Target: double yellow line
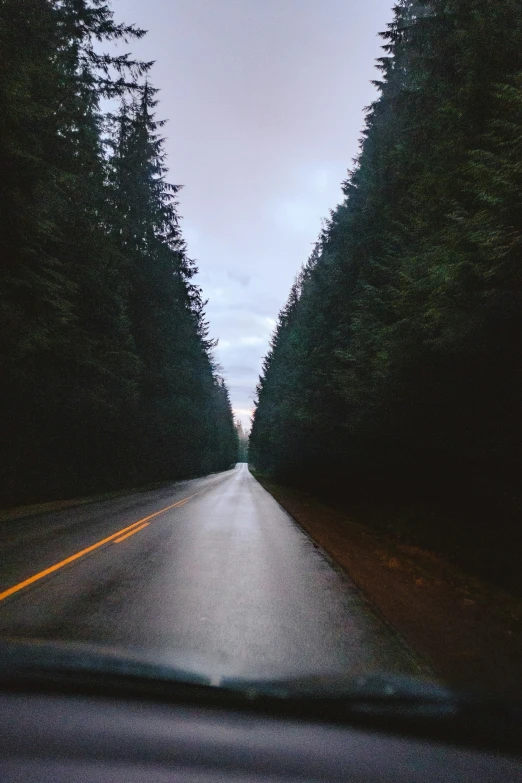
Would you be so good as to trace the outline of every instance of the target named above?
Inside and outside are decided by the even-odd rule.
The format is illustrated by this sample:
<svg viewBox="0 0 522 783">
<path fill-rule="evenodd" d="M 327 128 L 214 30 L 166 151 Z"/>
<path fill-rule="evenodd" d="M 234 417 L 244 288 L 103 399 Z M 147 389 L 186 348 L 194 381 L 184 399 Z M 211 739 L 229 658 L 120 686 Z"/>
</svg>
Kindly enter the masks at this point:
<svg viewBox="0 0 522 783">
<path fill-rule="evenodd" d="M 150 524 L 150 520 L 172 509 L 183 505 L 193 498 L 200 494 L 206 490 L 201 491 L 168 506 L 148 516 L 141 519 L 82 550 L 47 568 L 0 593 L 0 602 L 17 592 L 47 576 L 104 545 L 110 542 L 119 543 L 146 527 Z"/>
</svg>

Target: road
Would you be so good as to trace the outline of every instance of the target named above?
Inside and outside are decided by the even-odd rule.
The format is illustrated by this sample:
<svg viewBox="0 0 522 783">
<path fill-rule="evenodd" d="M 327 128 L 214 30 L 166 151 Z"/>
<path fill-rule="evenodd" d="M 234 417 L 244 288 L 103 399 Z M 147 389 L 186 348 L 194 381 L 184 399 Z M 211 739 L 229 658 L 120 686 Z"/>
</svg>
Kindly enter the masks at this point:
<svg viewBox="0 0 522 783">
<path fill-rule="evenodd" d="M 94 642 L 157 653 L 167 662 L 180 654 L 209 663 L 224 674 L 255 676 L 279 676 L 295 674 L 356 672 L 374 669 L 415 672 L 418 668 L 412 655 L 392 631 L 382 623 L 352 583 L 341 574 L 249 472 L 245 463 L 232 470 L 150 491 L 139 492 L 0 524 L 0 635 Z"/>
</svg>

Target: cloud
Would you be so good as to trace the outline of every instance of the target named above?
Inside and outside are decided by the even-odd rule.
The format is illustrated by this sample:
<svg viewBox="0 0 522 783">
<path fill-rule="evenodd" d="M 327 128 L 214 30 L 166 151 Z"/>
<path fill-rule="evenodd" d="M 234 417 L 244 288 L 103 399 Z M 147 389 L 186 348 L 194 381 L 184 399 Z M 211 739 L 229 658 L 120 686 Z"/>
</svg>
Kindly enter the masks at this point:
<svg viewBox="0 0 522 783">
<path fill-rule="evenodd" d="M 228 374 L 233 377 L 244 377 L 251 378 L 254 371 L 251 366 L 231 366 L 227 368 Z"/>
<path fill-rule="evenodd" d="M 228 270 L 227 273 L 230 279 L 236 282 L 245 287 L 250 283 L 252 279 L 252 275 L 235 270 Z"/>
<path fill-rule="evenodd" d="M 377 95 L 369 80 L 375 78 L 374 59 L 381 54 L 378 34 L 391 17 L 391 0 L 320 0 L 148 0 L 113 0 L 117 21 L 134 22 L 150 32 L 141 40 L 132 43 L 133 55 L 156 62 L 150 76 L 159 91 L 158 117 L 170 119 L 165 129 L 170 180 L 184 185 L 179 197 L 182 226 L 190 256 L 196 260 L 200 271 L 195 281 L 202 286 L 212 335 L 221 338 L 216 353 L 228 380 L 234 408 L 249 410 L 263 359 L 279 312 L 285 302 L 293 279 L 309 256 L 321 227 L 321 221 L 341 198 L 340 183 L 357 152 L 364 109 Z M 239 367 L 250 368 L 251 374 L 233 372 Z"/>
<path fill-rule="evenodd" d="M 263 345 L 265 344 L 265 338 L 256 336 L 248 336 L 246 337 L 241 337 L 239 342 L 242 345 L 252 346 Z"/>
</svg>

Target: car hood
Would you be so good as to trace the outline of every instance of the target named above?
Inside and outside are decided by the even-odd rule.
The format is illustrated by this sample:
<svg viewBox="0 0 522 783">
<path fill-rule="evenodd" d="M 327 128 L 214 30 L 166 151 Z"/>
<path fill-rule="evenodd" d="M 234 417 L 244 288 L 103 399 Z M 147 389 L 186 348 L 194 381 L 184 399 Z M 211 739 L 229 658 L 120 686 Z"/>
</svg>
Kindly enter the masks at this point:
<svg viewBox="0 0 522 783">
<path fill-rule="evenodd" d="M 134 680 L 213 687 L 250 695 L 262 695 L 280 699 L 298 698 L 305 699 L 312 698 L 333 699 L 363 696 L 383 698 L 413 698 L 446 700 L 453 696 L 452 691 L 434 680 L 375 670 L 361 673 L 326 673 L 294 674 L 290 665 L 286 671 L 279 671 L 268 676 L 251 671 L 242 675 L 237 675 L 237 666 L 227 669 L 226 663 L 209 659 L 199 654 L 185 651 L 162 652 L 83 643 L 9 638 L 0 641 L 0 667 L 4 678 L 26 675 L 73 674 L 80 676 L 116 676 Z"/>
</svg>

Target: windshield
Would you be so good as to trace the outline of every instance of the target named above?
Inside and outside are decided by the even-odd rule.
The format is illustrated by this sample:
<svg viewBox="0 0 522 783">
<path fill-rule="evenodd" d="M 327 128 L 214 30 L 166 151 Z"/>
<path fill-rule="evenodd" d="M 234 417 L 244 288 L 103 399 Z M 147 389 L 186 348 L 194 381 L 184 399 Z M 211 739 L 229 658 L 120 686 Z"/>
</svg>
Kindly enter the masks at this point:
<svg viewBox="0 0 522 783">
<path fill-rule="evenodd" d="M 267 682 L 279 696 L 321 688 L 332 696 L 359 685 L 388 696 L 408 682 L 508 696 L 522 696 L 521 462 L 522 226 L 522 9 L 515 0 L 380 0 L 359 3 L 334 0 L 116 0 L 0 0 L 0 444 L 0 645 L 18 644 L 18 660 L 101 671 L 133 672 L 137 661 L 148 666 L 147 675 L 211 684 Z"/>
</svg>

